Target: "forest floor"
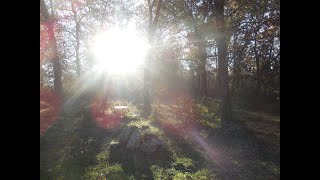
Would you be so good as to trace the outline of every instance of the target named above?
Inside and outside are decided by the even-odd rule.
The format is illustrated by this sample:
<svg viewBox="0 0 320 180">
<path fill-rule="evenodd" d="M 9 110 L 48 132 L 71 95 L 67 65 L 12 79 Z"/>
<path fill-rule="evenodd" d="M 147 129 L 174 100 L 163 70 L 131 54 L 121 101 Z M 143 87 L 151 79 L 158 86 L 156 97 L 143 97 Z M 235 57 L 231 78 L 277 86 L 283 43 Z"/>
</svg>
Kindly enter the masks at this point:
<svg viewBox="0 0 320 180">
<path fill-rule="evenodd" d="M 85 126 L 79 124 L 83 118 L 78 112 L 80 106 L 72 105 L 65 107 L 54 125 L 45 132 L 40 139 L 40 180 L 53 179 L 63 179 L 67 180 L 78 179 L 172 179 L 242 179 L 280 179 L 280 116 L 238 109 L 234 109 L 233 114 L 234 124 L 228 129 L 221 129 L 219 118 L 205 106 L 201 105 L 203 109 L 200 126 L 196 128 L 183 129 L 176 126 L 176 116 L 172 110 L 177 108 L 177 104 L 159 104 L 154 107 L 157 113 L 146 119 L 132 116 L 141 113 L 136 106 L 132 106 L 119 127 L 111 129 L 104 129 L 99 127 L 92 121 L 88 121 Z M 110 162 L 110 145 L 117 142 L 121 129 L 129 125 L 142 126 L 148 126 L 168 144 L 169 158 L 157 160 L 144 159 L 136 164 L 134 168 L 130 168 L 130 162 L 114 163 Z"/>
</svg>

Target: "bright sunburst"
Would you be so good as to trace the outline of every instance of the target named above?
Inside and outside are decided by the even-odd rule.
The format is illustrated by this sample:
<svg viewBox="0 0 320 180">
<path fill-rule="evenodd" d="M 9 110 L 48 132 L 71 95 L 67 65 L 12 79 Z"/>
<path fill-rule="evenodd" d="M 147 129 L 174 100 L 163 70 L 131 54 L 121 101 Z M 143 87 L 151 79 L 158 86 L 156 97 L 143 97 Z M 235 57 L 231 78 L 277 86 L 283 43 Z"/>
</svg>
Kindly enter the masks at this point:
<svg viewBox="0 0 320 180">
<path fill-rule="evenodd" d="M 147 50 L 147 44 L 145 40 L 139 35 L 136 29 L 132 24 L 124 28 L 114 27 L 108 30 L 97 35 L 95 38 L 93 49 L 96 61 L 96 68 L 107 72 L 111 74 L 126 74 L 135 71 L 142 63 L 145 57 Z"/>
</svg>

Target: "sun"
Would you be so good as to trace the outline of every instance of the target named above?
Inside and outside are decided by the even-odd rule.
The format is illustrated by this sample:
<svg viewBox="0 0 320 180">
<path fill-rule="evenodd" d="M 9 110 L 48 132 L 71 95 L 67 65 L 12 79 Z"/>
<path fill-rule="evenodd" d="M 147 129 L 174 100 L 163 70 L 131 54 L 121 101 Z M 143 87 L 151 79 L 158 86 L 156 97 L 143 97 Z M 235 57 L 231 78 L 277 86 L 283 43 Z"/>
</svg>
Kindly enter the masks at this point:
<svg viewBox="0 0 320 180">
<path fill-rule="evenodd" d="M 95 66 L 98 70 L 106 72 L 109 74 L 114 74 L 118 75 L 132 73 L 130 72 L 135 72 L 136 69 L 141 66 L 145 58 L 146 54 L 148 50 L 148 45 L 143 37 L 139 36 L 136 28 L 133 25 L 122 28 L 116 27 L 111 28 L 107 31 L 105 31 L 95 36 L 93 50 L 94 55 L 96 61 Z"/>
</svg>

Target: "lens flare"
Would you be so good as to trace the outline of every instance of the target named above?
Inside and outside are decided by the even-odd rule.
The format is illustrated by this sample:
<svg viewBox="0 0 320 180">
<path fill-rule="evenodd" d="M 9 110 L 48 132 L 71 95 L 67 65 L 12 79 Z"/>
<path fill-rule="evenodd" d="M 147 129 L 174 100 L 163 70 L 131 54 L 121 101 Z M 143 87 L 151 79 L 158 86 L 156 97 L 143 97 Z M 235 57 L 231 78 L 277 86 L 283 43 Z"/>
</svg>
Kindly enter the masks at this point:
<svg viewBox="0 0 320 180">
<path fill-rule="evenodd" d="M 114 27 L 106 31 L 96 35 L 93 48 L 93 54 L 94 52 L 96 62 L 95 67 L 98 71 L 104 71 L 110 74 L 115 74 L 117 75 L 122 74 L 126 74 L 134 72 L 138 67 L 142 65 L 144 59 L 148 48 L 146 41 L 139 35 L 136 29 L 132 24 L 124 28 Z"/>
</svg>

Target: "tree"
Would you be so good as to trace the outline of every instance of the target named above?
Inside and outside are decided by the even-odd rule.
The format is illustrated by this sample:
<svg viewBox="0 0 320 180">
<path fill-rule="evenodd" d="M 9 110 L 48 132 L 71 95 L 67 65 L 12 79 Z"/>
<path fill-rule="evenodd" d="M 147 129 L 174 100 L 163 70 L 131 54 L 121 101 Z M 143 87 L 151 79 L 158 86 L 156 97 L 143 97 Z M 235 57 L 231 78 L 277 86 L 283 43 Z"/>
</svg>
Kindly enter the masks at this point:
<svg viewBox="0 0 320 180">
<path fill-rule="evenodd" d="M 148 35 L 148 43 L 150 44 L 151 48 L 148 52 L 146 63 L 144 69 L 144 101 L 143 112 L 144 116 L 148 117 L 151 113 L 151 75 L 150 70 L 153 57 L 152 47 L 154 46 L 154 38 L 160 14 L 161 6 L 162 4 L 162 0 L 158 0 L 156 6 L 155 4 L 156 0 L 149 1 L 151 0 L 148 0 L 149 16 Z M 156 7 L 156 11 L 154 17 L 153 14 L 153 8 Z"/>
<path fill-rule="evenodd" d="M 228 65 L 227 56 L 227 47 L 226 38 L 224 14 L 224 5 L 225 1 L 223 0 L 214 0 L 214 5 L 216 25 L 216 40 L 218 48 L 218 74 L 219 92 L 221 99 L 221 117 L 222 127 L 226 127 L 231 119 L 231 101 L 229 89 Z"/>
<path fill-rule="evenodd" d="M 79 55 L 80 41 L 80 21 L 78 15 L 78 13 L 76 9 L 75 3 L 72 0 L 71 4 L 72 10 L 74 16 L 75 26 L 76 38 L 75 36 L 76 40 L 76 46 L 75 50 L 76 54 L 76 67 L 77 77 L 80 78 L 81 72 L 80 59 Z"/>
<path fill-rule="evenodd" d="M 54 28 L 55 22 L 54 14 L 52 12 L 50 16 L 48 10 L 48 9 L 44 1 L 45 0 L 40 0 L 40 11 L 47 30 L 49 46 L 51 53 L 51 59 L 50 59 L 53 65 L 54 77 L 54 89 L 57 94 L 60 95 L 62 94 L 62 71 L 59 57 L 58 53 L 57 44 L 57 40 L 56 40 Z"/>
</svg>

